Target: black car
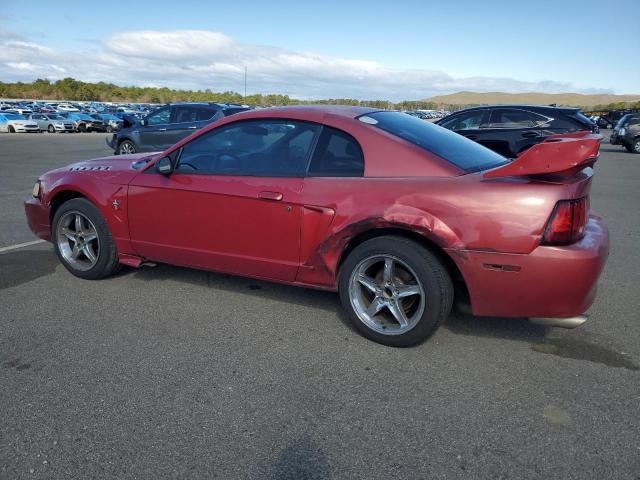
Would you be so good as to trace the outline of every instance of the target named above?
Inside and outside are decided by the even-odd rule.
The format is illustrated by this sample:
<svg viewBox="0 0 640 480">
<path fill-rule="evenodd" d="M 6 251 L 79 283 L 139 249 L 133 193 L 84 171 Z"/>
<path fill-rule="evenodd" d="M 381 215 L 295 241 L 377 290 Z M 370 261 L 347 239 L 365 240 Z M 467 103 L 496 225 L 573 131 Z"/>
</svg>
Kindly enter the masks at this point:
<svg viewBox="0 0 640 480">
<path fill-rule="evenodd" d="M 536 144 L 541 142 L 550 135 L 585 130 L 598 133 L 599 129 L 595 124 L 581 113 L 579 109 L 547 106 L 507 105 L 475 107 L 456 112 L 434 123 L 456 132 L 485 146 L 508 158 L 514 158 L 521 152 Z"/>
<path fill-rule="evenodd" d="M 220 118 L 246 110 L 246 107 L 216 103 L 178 103 L 161 107 L 139 120 L 133 116 L 125 115 L 123 128 L 107 140 L 107 144 L 114 149 L 115 154 L 126 154 L 140 152 L 162 151 L 199 129 Z"/>
<path fill-rule="evenodd" d="M 610 140 L 610 144 L 624 145 L 628 152 L 640 154 L 640 113 L 636 114 L 628 114 L 623 116 L 616 125 L 611 135 Z"/>
</svg>

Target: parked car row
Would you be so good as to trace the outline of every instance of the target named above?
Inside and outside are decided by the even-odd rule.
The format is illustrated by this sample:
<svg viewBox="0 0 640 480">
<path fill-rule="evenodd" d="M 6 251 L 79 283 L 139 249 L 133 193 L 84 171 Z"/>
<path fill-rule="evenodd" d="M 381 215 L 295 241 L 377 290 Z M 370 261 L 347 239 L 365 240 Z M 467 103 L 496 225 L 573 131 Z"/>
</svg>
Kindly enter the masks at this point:
<svg viewBox="0 0 640 480">
<path fill-rule="evenodd" d="M 109 133 L 117 131 L 122 128 L 123 120 L 114 115 L 108 114 L 91 114 L 80 112 L 50 113 L 42 113 L 20 114 L 9 111 L 0 112 L 0 132 L 11 133 L 15 133 L 32 132 L 37 133 L 46 131 L 50 133 L 75 132 L 105 132 Z"/>
</svg>

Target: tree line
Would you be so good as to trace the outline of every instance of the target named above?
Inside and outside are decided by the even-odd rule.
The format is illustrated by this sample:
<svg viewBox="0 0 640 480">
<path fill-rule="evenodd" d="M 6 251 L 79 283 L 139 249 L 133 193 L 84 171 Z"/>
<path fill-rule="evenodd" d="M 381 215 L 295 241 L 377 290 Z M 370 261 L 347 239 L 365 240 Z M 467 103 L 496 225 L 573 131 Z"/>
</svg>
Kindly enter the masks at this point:
<svg viewBox="0 0 640 480">
<path fill-rule="evenodd" d="M 46 79 L 37 79 L 30 83 L 20 82 L 10 83 L 0 82 L 0 98 L 61 100 L 132 103 L 156 103 L 160 104 L 176 102 L 204 102 L 237 103 L 259 106 L 282 106 L 296 104 L 341 104 L 379 108 L 394 108 L 406 110 L 425 109 L 435 109 L 439 106 L 435 102 L 421 101 L 407 101 L 395 103 L 384 100 L 363 100 L 340 98 L 308 101 L 292 98 L 287 95 L 275 94 L 255 94 L 244 96 L 234 91 L 215 92 L 209 89 L 196 91 L 149 87 L 121 86 L 104 82 L 93 83 L 83 82 L 70 77 L 52 82 Z"/>
<path fill-rule="evenodd" d="M 95 83 L 83 82 L 70 77 L 52 82 L 47 79 L 37 79 L 30 83 L 20 82 L 10 83 L 0 82 L 0 98 L 61 100 L 127 103 L 156 103 L 160 104 L 178 102 L 210 102 L 247 104 L 255 106 L 282 106 L 296 104 L 338 104 L 402 110 L 416 110 L 421 109 L 454 111 L 474 105 L 458 105 L 440 104 L 429 101 L 404 101 L 396 103 L 385 100 L 362 100 L 343 98 L 316 100 L 301 100 L 278 94 L 256 94 L 244 96 L 234 91 L 214 92 L 210 89 L 200 90 L 179 90 L 166 88 L 123 86 L 102 82 Z M 591 111 L 632 108 L 640 109 L 640 102 L 618 102 L 612 104 L 581 107 Z"/>
</svg>

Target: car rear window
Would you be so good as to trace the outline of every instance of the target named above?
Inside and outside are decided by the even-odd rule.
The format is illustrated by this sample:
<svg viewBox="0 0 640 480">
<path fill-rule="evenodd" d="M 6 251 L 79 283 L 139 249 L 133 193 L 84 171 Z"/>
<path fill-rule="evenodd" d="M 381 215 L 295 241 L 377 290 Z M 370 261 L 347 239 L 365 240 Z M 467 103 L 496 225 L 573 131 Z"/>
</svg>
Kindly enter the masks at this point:
<svg viewBox="0 0 640 480">
<path fill-rule="evenodd" d="M 447 129 L 429 122 L 401 112 L 379 111 L 358 117 L 360 121 L 370 124 L 409 142 L 452 163 L 468 173 L 489 169 L 508 163 L 508 159 L 477 143 Z"/>
</svg>

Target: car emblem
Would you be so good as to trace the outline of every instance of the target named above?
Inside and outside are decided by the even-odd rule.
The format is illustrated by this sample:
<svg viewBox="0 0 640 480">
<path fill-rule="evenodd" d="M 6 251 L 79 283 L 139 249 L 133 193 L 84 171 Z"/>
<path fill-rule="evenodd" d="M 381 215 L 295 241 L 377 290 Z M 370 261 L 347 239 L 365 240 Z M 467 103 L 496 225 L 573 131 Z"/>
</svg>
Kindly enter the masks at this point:
<svg viewBox="0 0 640 480">
<path fill-rule="evenodd" d="M 113 206 L 115 210 L 118 210 L 120 205 L 120 202 L 118 200 L 114 200 L 112 203 Z"/>
</svg>

